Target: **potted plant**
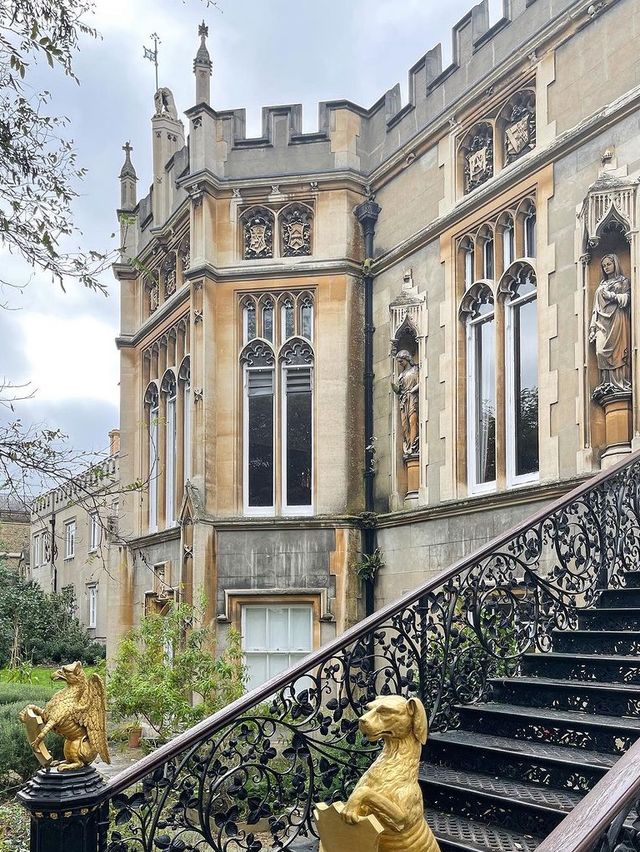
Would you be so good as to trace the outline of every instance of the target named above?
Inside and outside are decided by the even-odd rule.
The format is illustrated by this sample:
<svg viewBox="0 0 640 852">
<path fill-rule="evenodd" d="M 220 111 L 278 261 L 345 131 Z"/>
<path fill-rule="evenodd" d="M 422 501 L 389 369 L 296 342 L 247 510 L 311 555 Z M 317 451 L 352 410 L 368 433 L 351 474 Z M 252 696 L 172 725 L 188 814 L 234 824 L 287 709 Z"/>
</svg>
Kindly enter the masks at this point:
<svg viewBox="0 0 640 852">
<path fill-rule="evenodd" d="M 142 728 L 138 721 L 137 721 L 127 727 L 128 743 L 128 748 L 139 748 L 142 736 Z"/>
</svg>

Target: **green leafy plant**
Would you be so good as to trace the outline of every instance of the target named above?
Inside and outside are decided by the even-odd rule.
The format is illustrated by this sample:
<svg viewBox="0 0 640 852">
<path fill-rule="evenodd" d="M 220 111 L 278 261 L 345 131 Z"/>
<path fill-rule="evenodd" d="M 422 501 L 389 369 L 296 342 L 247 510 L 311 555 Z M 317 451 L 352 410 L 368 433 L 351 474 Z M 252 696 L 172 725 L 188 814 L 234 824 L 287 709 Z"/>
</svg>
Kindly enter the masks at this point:
<svg viewBox="0 0 640 852">
<path fill-rule="evenodd" d="M 31 674 L 30 665 L 50 662 L 57 663 L 78 660 L 90 665 L 103 657 L 105 652 L 104 646 L 94 641 L 75 615 L 77 607 L 73 587 L 63 589 L 61 593 L 47 593 L 36 583 L 22 578 L 14 571 L 0 564 L 0 667 L 8 666 L 17 674 L 10 679 L 20 682 Z"/>
<path fill-rule="evenodd" d="M 243 694 L 246 676 L 242 655 L 240 634 L 235 630 L 229 630 L 225 649 L 217 656 L 214 630 L 203 622 L 204 604 L 197 609 L 187 604 L 170 604 L 165 614 L 147 614 L 138 626 L 123 638 L 116 653 L 114 666 L 108 677 L 109 704 L 116 721 L 143 720 L 155 731 L 159 739 L 165 740 L 225 706 Z"/>
<path fill-rule="evenodd" d="M 385 566 L 382 551 L 377 547 L 372 554 L 367 554 L 363 555 L 361 560 L 356 563 L 355 567 L 357 575 L 361 580 L 368 581 L 372 581 L 375 577 L 376 573 Z"/>
</svg>

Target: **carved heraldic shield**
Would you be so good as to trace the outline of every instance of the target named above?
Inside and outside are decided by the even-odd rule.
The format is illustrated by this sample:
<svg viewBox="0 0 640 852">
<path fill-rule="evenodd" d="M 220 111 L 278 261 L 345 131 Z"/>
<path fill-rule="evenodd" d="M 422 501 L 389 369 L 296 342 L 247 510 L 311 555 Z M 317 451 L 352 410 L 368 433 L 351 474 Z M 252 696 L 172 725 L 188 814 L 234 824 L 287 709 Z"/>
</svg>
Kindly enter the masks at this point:
<svg viewBox="0 0 640 852">
<path fill-rule="evenodd" d="M 381 823 L 375 816 L 371 815 L 354 824 L 345 823 L 341 815 L 345 805 L 342 801 L 331 805 L 324 803 L 319 803 L 314 812 L 318 833 L 321 841 L 320 852 L 378 852 L 379 838 L 384 829 Z"/>
</svg>

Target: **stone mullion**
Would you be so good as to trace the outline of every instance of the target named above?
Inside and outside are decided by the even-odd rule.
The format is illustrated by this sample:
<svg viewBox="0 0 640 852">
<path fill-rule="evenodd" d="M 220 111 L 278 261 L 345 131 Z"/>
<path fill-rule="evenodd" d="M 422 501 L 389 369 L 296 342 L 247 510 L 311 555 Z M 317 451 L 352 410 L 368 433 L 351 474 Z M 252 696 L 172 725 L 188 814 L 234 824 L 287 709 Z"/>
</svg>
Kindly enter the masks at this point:
<svg viewBox="0 0 640 852">
<path fill-rule="evenodd" d="M 158 457 L 157 470 L 157 508 L 158 526 L 166 527 L 167 521 L 166 488 L 166 447 L 167 425 L 167 394 L 161 394 L 160 399 L 158 426 L 158 444 L 157 453 Z"/>
<path fill-rule="evenodd" d="M 505 359 L 506 337 L 506 324 L 504 300 L 496 298 L 494 311 L 495 333 L 495 347 L 496 369 L 495 373 L 496 389 L 496 411 L 495 415 L 496 449 L 496 486 L 498 490 L 503 490 L 506 486 L 506 451 L 507 445 L 506 426 L 507 422 L 506 409 L 507 396 L 506 391 L 506 384 L 507 380 Z"/>
</svg>

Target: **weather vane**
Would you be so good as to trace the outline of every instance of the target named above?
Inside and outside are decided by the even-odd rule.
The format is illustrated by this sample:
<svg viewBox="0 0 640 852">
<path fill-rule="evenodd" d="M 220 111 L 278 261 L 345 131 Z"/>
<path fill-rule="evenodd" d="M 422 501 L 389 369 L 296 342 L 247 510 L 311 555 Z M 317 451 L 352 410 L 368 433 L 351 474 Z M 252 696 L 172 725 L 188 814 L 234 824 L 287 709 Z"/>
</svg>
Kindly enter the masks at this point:
<svg viewBox="0 0 640 852">
<path fill-rule="evenodd" d="M 159 88 L 158 71 L 158 44 L 161 43 L 158 34 L 154 32 L 150 36 L 154 43 L 154 48 L 153 50 L 144 46 L 143 47 L 144 52 L 143 57 L 154 63 L 155 69 L 155 86 L 156 92 Z"/>
</svg>

